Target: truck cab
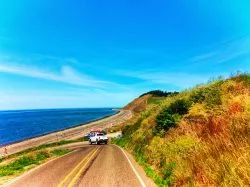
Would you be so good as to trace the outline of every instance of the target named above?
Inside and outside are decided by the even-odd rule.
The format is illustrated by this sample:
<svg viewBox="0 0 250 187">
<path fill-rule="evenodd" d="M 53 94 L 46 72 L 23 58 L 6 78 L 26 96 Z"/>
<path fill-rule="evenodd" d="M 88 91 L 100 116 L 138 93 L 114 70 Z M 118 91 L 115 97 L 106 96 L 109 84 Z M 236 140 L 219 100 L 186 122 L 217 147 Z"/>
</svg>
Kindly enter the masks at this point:
<svg viewBox="0 0 250 187">
<path fill-rule="evenodd" d="M 101 132 L 93 132 L 95 133 L 91 133 L 89 136 L 89 144 L 94 144 L 92 143 L 100 144 L 102 143 L 107 144 L 108 142 L 108 137 Z"/>
</svg>

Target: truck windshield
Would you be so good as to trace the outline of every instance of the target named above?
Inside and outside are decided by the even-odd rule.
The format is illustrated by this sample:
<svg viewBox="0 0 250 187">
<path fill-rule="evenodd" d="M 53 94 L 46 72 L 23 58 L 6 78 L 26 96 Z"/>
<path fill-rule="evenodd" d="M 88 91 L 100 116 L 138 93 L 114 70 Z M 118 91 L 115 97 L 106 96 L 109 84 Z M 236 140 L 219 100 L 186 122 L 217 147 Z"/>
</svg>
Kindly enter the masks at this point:
<svg viewBox="0 0 250 187">
<path fill-rule="evenodd" d="M 97 134 L 97 136 L 103 136 L 103 134 Z"/>
</svg>

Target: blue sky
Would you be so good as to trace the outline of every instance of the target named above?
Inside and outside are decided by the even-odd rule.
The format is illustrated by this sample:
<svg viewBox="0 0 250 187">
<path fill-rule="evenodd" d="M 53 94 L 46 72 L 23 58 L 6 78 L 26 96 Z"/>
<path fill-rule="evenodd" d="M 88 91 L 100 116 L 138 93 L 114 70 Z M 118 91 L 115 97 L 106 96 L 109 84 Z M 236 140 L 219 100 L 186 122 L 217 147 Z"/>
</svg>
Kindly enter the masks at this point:
<svg viewBox="0 0 250 187">
<path fill-rule="evenodd" d="M 154 89 L 160 89 L 170 91 L 186 89 L 209 80 L 220 75 L 226 77 L 237 71 L 250 72 L 250 23 L 249 0 L 214 0 L 204 1 L 184 0 L 180 1 L 172 0 L 139 1 L 121 0 L 92 1 L 82 0 L 45 0 L 41 1 L 25 0 L 0 1 L 0 109 L 91 107 L 120 107 L 144 92 Z"/>
</svg>

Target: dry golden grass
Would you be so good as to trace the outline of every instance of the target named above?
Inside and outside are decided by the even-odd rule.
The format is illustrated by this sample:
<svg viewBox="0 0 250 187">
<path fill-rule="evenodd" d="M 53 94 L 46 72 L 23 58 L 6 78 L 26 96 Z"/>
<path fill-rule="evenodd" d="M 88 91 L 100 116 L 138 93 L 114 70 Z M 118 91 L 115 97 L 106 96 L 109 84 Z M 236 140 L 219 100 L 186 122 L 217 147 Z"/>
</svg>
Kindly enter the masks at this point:
<svg viewBox="0 0 250 187">
<path fill-rule="evenodd" d="M 163 181 L 169 181 L 166 183 L 158 183 L 164 186 L 231 186 L 250 186 L 250 92 L 249 75 L 238 76 L 224 81 L 219 80 L 207 85 L 203 85 L 181 93 L 173 97 L 166 98 L 163 102 L 156 104 L 149 104 L 145 105 L 145 99 L 139 102 L 140 106 L 136 107 L 136 103 L 129 105 L 143 110 L 127 123 L 131 125 L 138 123 L 138 119 L 142 119 L 138 127 L 133 126 L 133 131 L 127 131 L 132 134 L 125 136 L 126 147 L 133 151 L 138 157 L 138 151 L 140 156 L 148 164 L 161 176 Z M 156 124 L 156 117 L 162 109 L 178 99 L 189 99 L 194 93 L 205 94 L 205 99 L 198 102 L 194 102 L 188 113 L 184 115 L 175 128 L 170 128 L 163 137 L 155 136 L 151 133 Z M 202 95 L 198 95 L 201 99 Z"/>
</svg>

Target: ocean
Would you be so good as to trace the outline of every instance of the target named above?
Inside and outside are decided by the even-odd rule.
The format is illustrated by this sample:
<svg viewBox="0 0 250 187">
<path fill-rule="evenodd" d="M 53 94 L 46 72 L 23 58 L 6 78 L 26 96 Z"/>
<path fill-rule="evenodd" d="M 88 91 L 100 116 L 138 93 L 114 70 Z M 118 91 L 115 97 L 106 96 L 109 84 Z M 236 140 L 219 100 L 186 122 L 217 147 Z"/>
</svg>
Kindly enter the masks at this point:
<svg viewBox="0 0 250 187">
<path fill-rule="evenodd" d="M 23 110 L 18 110 L 0 111 L 0 146 L 28 139 L 46 134 L 76 126 L 80 124 L 84 124 L 99 119 L 115 114 L 117 111 L 110 108 L 84 108 L 78 109 L 45 109 Z"/>
</svg>

